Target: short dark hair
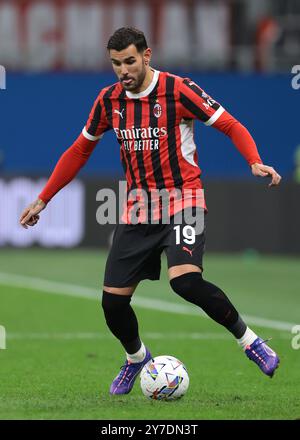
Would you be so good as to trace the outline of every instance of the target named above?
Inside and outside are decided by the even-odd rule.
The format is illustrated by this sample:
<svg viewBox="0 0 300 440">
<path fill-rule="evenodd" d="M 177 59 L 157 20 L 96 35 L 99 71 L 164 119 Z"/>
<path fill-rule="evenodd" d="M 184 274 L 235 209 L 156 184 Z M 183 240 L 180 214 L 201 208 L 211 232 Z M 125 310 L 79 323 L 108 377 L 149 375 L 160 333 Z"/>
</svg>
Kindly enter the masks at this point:
<svg viewBox="0 0 300 440">
<path fill-rule="evenodd" d="M 119 51 L 125 49 L 132 44 L 135 45 L 138 52 L 142 52 L 148 48 L 147 42 L 145 36 L 143 32 L 133 27 L 123 27 L 116 30 L 112 36 L 110 37 L 107 46 L 108 51 L 112 49 Z"/>
</svg>

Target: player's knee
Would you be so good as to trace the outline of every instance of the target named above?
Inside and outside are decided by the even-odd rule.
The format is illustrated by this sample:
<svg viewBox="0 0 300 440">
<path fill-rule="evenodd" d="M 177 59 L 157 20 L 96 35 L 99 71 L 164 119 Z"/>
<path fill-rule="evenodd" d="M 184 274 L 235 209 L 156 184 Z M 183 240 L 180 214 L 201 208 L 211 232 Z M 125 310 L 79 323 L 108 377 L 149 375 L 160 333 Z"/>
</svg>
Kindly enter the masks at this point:
<svg viewBox="0 0 300 440">
<path fill-rule="evenodd" d="M 115 311 L 116 310 L 120 310 L 127 307 L 130 303 L 131 299 L 131 295 L 120 295 L 111 293 L 104 291 L 103 290 L 102 301 L 102 307 L 105 312 Z"/>
<path fill-rule="evenodd" d="M 201 289 L 201 287 L 204 281 L 203 282 L 202 274 L 198 272 L 189 272 L 174 278 L 170 280 L 170 284 L 174 292 L 186 299 L 189 300 L 194 296 L 197 291 L 199 296 Z"/>
</svg>

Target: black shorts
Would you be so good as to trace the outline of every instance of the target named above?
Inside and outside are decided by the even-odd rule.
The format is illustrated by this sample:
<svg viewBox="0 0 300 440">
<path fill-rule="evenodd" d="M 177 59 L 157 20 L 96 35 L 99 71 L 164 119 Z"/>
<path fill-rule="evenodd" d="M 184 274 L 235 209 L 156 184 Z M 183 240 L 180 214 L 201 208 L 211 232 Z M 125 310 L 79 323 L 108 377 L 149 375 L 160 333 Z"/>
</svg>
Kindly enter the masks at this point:
<svg viewBox="0 0 300 440">
<path fill-rule="evenodd" d="M 202 269 L 202 261 L 205 245 L 204 214 L 202 208 L 192 208 L 192 215 L 202 219 L 197 224 L 190 218 L 185 218 L 182 211 L 183 221 L 178 220 L 177 214 L 170 219 L 170 224 L 120 224 L 115 228 L 112 245 L 106 264 L 104 280 L 104 285 L 111 287 L 128 287 L 133 285 L 144 279 L 157 280 L 160 278 L 161 263 L 161 254 L 163 250 L 167 257 L 168 268 L 176 265 L 189 264 L 195 265 Z"/>
</svg>

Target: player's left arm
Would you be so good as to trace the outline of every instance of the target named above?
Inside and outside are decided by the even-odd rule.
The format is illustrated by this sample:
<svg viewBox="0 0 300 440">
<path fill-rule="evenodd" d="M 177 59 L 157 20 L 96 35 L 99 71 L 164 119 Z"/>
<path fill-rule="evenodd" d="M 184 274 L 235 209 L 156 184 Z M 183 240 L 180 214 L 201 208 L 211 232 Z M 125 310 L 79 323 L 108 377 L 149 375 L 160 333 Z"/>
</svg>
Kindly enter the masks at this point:
<svg viewBox="0 0 300 440">
<path fill-rule="evenodd" d="M 239 151 L 248 163 L 254 176 L 265 177 L 270 175 L 271 179 L 269 186 L 275 186 L 280 183 L 281 177 L 272 166 L 264 165 L 261 159 L 254 140 L 247 128 L 231 115 L 216 101 L 204 92 L 199 86 L 189 79 L 185 79 L 180 82 L 178 89 L 179 93 L 179 99 L 182 105 L 183 111 L 183 116 L 201 120 L 206 126 L 212 126 L 228 136 Z"/>
<path fill-rule="evenodd" d="M 271 177 L 271 182 L 269 183 L 269 187 L 279 185 L 281 177 L 273 167 L 263 164 L 258 151 L 255 141 L 245 126 L 243 125 L 225 110 L 224 111 L 221 116 L 214 122 L 213 127 L 224 133 L 229 137 L 236 147 L 246 160 L 251 168 L 252 174 L 258 177 Z"/>
</svg>

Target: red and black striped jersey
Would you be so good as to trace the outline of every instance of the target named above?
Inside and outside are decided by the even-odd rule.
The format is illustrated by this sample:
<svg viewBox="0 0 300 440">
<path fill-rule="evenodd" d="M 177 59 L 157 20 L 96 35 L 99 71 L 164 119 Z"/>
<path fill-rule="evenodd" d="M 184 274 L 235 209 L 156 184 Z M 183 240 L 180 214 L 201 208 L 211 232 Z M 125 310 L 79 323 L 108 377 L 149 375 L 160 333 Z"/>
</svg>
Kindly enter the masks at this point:
<svg viewBox="0 0 300 440">
<path fill-rule="evenodd" d="M 172 75 L 165 72 L 154 71 L 152 82 L 146 90 L 137 94 L 125 91 L 121 84 L 117 83 L 102 90 L 95 102 L 88 121 L 83 131 L 83 135 L 89 140 L 99 140 L 105 131 L 113 129 L 120 146 L 120 154 L 128 185 L 128 189 L 141 188 L 148 190 L 156 188 L 160 189 L 187 188 L 194 189 L 202 187 L 200 179 L 201 172 L 198 164 L 197 151 L 194 139 L 193 127 L 194 119 L 198 119 L 211 126 L 219 117 L 223 113 L 224 109 L 191 80 Z"/>
<path fill-rule="evenodd" d="M 208 126 L 212 125 L 229 137 L 250 165 L 254 163 L 262 163 L 254 141 L 247 129 L 232 116 L 217 102 L 208 95 L 196 84 L 191 80 L 153 69 L 153 80 L 147 89 L 137 94 L 126 91 L 119 82 L 102 89 L 94 104 L 82 133 L 70 148 L 63 153 L 39 198 L 46 203 L 62 188 L 72 180 L 87 161 L 99 140 L 107 130 L 113 130 L 120 145 L 120 154 L 127 181 L 127 212 L 130 207 L 128 194 L 140 191 L 151 195 L 156 190 L 179 191 L 184 200 L 178 200 L 178 205 L 173 201 L 169 211 L 171 215 L 187 206 L 205 206 L 200 177 L 201 172 L 198 164 L 197 151 L 194 139 L 193 126 L 194 120 L 198 119 Z"/>
</svg>

